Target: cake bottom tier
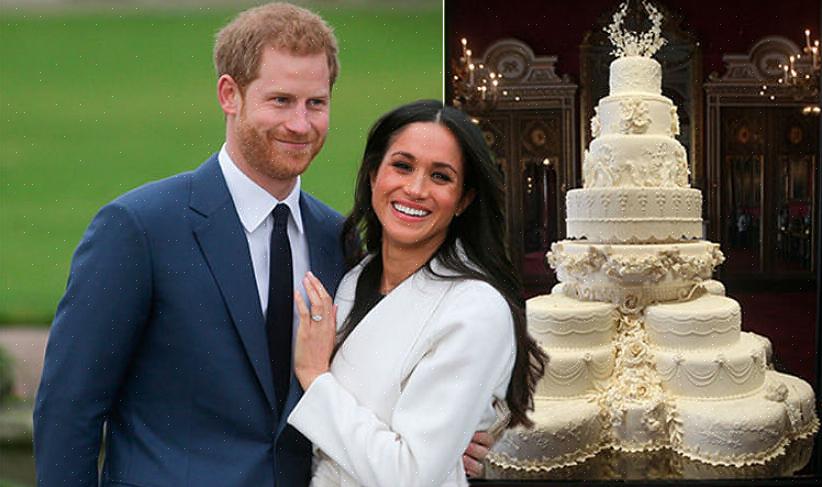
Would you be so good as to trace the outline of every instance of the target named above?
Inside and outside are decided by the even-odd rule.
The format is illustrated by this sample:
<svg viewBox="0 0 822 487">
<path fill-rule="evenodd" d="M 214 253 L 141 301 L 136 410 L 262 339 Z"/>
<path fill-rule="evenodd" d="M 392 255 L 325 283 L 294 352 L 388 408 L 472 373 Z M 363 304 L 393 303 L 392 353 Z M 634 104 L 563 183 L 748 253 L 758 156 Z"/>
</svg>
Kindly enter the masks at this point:
<svg viewBox="0 0 822 487">
<path fill-rule="evenodd" d="M 493 464 L 486 464 L 486 479 L 528 480 L 610 480 L 711 479 L 758 479 L 789 476 L 804 468 L 812 458 L 813 450 L 813 438 L 803 438 L 792 442 L 786 446 L 785 454 L 775 458 L 767 463 L 740 467 L 713 465 L 686 457 L 667 448 L 648 452 L 627 452 L 606 448 L 591 458 L 576 464 L 547 471 L 539 470 L 519 470 L 512 468 L 502 468 Z"/>
<path fill-rule="evenodd" d="M 516 428 L 506 431 L 487 457 L 488 470 L 498 478 L 514 478 L 518 475 L 547 473 L 560 468 L 573 467 L 572 478 L 577 474 L 598 477 L 596 463 L 609 454 L 598 454 L 604 450 L 630 454 L 666 451 L 679 459 L 674 461 L 677 471 L 683 475 L 706 476 L 741 468 L 760 473 L 773 470 L 784 473 L 796 463 L 789 454 L 791 443 L 811 437 L 820 427 L 816 416 L 813 391 L 807 383 L 796 377 L 768 370 L 762 387 L 753 394 L 739 398 L 710 400 L 693 398 L 672 397 L 655 407 L 644 404 L 627 404 L 618 424 L 612 426 L 603 419 L 613 418 L 613 411 L 604 411 L 593 394 L 589 398 L 567 399 L 536 398 L 534 411 L 530 416 L 535 424 L 533 429 Z"/>
<path fill-rule="evenodd" d="M 535 424 L 531 430 L 519 427 L 505 431 L 502 437 L 496 443 L 487 457 L 486 462 L 489 468 L 500 472 L 510 470 L 525 472 L 547 472 L 554 469 L 574 465 L 594 456 L 607 445 L 603 424 L 599 417 L 600 409 L 593 396 L 586 398 L 562 399 L 550 399 L 537 396 L 534 401 L 534 410 L 529 416 Z"/>
<path fill-rule="evenodd" d="M 738 466 L 764 463 L 784 453 L 785 448 L 792 440 L 809 436 L 818 431 L 819 421 L 816 416 L 813 391 L 809 384 L 798 378 L 773 371 L 767 371 L 763 387 L 754 395 L 736 399 L 709 401 L 689 398 L 676 399 L 676 413 L 681 432 L 679 444 L 673 447 L 684 456 L 715 465 Z"/>
</svg>

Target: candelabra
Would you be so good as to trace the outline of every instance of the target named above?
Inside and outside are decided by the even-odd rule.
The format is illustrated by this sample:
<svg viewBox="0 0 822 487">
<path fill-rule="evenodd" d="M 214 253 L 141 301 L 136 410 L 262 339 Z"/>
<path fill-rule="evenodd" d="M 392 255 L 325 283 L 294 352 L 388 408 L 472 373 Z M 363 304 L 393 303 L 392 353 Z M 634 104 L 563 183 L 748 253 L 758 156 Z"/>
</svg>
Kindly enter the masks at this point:
<svg viewBox="0 0 822 487">
<path fill-rule="evenodd" d="M 451 62 L 453 75 L 451 82 L 453 93 L 453 106 L 472 112 L 485 112 L 493 109 L 501 96 L 506 96 L 507 92 L 498 86 L 503 76 L 492 71 L 482 63 L 476 64 L 472 57 L 472 52 L 468 47 L 467 39 L 462 38 L 460 42 L 462 51 L 458 59 Z"/>
<path fill-rule="evenodd" d="M 820 60 L 820 41 L 816 40 L 812 43 L 810 37 L 810 30 L 806 28 L 804 32 L 806 42 L 801 53 L 789 56 L 788 64 L 779 64 L 782 74 L 777 81 L 779 86 L 788 88 L 793 97 L 798 100 L 812 98 L 817 98 L 817 103 L 803 107 L 803 114 L 820 114 L 819 100 L 820 68 L 822 64 Z M 764 96 L 769 96 L 771 100 L 775 100 L 775 95 L 769 94 L 767 86 L 763 84 L 763 88 L 760 94 Z"/>
</svg>

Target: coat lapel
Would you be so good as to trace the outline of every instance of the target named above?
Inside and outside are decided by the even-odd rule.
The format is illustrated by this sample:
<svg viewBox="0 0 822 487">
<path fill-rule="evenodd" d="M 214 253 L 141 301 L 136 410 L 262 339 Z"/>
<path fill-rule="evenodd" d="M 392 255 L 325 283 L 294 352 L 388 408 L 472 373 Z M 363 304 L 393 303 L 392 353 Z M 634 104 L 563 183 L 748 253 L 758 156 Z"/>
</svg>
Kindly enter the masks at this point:
<svg viewBox="0 0 822 487">
<path fill-rule="evenodd" d="M 366 315 L 338 351 L 351 362 L 358 362 L 364 357 L 377 357 L 383 354 L 389 355 L 406 353 L 413 345 L 439 305 L 442 298 L 455 281 L 432 277 L 426 270 L 420 269 L 387 295 Z"/>
<path fill-rule="evenodd" d="M 192 227 L 197 241 L 214 277 L 261 386 L 272 408 L 276 404 L 271 373 L 264 322 L 246 237 L 221 171 L 216 154 L 195 171 L 192 178 L 190 207 L 202 218 L 195 219 Z"/>
</svg>

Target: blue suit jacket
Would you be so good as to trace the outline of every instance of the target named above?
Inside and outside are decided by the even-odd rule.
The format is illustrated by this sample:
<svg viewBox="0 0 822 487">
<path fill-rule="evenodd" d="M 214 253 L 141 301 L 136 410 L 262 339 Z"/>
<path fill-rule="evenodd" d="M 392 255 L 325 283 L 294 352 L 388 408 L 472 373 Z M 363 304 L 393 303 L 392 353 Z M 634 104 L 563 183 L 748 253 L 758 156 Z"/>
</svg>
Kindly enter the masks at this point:
<svg viewBox="0 0 822 487">
<path fill-rule="evenodd" d="M 34 413 L 36 472 L 40 486 L 97 486 L 97 464 L 103 422 L 107 422 L 105 458 L 101 482 L 105 486 L 299 486 L 309 482 L 311 444 L 285 421 L 302 392 L 293 375 L 284 413 L 279 415 L 270 369 L 265 327 L 245 235 L 215 155 L 195 171 L 143 186 L 106 205 L 93 220 L 74 255 L 66 292 L 58 307 L 47 346 L 45 366 Z M 332 294 L 345 270 L 340 239 L 342 216 L 303 192 L 299 200 L 309 247 L 310 267 Z"/>
</svg>

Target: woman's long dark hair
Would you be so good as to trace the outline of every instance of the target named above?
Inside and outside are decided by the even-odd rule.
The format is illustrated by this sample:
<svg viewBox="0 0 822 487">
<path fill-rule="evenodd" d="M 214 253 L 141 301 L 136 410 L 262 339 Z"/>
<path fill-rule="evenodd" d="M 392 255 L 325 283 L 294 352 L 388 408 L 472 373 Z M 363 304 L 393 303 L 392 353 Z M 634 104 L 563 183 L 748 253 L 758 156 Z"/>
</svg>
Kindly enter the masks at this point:
<svg viewBox="0 0 822 487">
<path fill-rule="evenodd" d="M 461 278 L 477 279 L 489 283 L 505 298 L 513 316 L 516 345 L 516 358 L 506 398 L 511 414 L 510 428 L 517 425 L 531 426 L 532 422 L 527 418 L 526 411 L 533 408 L 533 395 L 537 382 L 544 373 L 545 355 L 526 330 L 522 284 L 512 264 L 503 239 L 505 223 L 502 174 L 498 169 L 479 129 L 464 113 L 434 100 L 423 100 L 399 107 L 380 118 L 370 131 L 356 183 L 354 208 L 344 223 L 342 236 L 348 262 L 352 266 L 362 258 L 364 252 L 378 254 L 374 260 L 381 260 L 382 227 L 371 205 L 372 198 L 371 175 L 376 173 L 390 145 L 404 128 L 413 123 L 428 122 L 442 124 L 455 136 L 461 148 L 465 170 L 465 181 L 463 191 L 475 190 L 475 198 L 463 212 L 452 220 L 445 240 L 434 255 L 444 267 Z M 360 299 L 361 290 L 358 284 L 354 307 L 342 327 L 339 343 L 343 342 L 372 305 L 371 299 Z M 461 257 L 458 240 L 468 261 Z M 428 272 L 435 274 L 428 261 L 426 265 Z M 456 278 L 452 276 L 436 275 L 442 278 Z"/>
</svg>

